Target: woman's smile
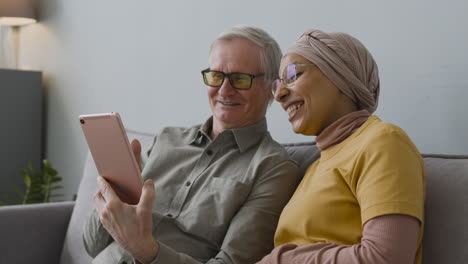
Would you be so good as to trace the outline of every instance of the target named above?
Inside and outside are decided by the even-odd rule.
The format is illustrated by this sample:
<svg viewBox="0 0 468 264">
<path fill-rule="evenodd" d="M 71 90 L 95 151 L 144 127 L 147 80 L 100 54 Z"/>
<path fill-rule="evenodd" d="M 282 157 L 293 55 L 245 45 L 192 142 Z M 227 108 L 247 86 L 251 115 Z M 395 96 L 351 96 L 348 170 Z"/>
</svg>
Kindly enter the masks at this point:
<svg viewBox="0 0 468 264">
<path fill-rule="evenodd" d="M 286 107 L 285 110 L 288 114 L 289 118 L 288 118 L 290 122 L 294 117 L 295 117 L 300 110 L 304 103 L 305 102 L 301 101 L 299 102 L 295 102 Z"/>
</svg>

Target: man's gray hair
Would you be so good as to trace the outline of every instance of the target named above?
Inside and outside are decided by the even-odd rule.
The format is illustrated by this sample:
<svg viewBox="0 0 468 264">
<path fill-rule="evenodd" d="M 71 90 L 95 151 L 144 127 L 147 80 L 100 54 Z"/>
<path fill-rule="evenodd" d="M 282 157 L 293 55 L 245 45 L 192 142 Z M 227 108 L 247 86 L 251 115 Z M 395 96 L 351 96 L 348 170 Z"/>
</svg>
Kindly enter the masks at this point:
<svg viewBox="0 0 468 264">
<path fill-rule="evenodd" d="M 277 78 L 282 54 L 281 50 L 278 44 L 267 32 L 260 28 L 246 25 L 237 25 L 224 31 L 212 42 L 210 49 L 210 55 L 213 48 L 217 41 L 222 40 L 230 40 L 238 38 L 243 38 L 251 41 L 257 45 L 261 47 L 261 56 L 260 54 L 261 64 L 262 68 L 265 75 L 264 76 L 265 84 L 268 89 L 270 88 L 272 82 Z"/>
</svg>

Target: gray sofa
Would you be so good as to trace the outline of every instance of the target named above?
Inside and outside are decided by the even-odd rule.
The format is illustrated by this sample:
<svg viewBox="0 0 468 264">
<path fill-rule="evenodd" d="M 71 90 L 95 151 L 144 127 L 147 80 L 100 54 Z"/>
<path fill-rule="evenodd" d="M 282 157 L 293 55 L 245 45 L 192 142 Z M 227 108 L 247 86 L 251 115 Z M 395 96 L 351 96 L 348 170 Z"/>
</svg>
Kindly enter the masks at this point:
<svg viewBox="0 0 468 264">
<path fill-rule="evenodd" d="M 82 242 L 82 232 L 84 223 L 92 207 L 92 196 L 96 189 L 96 180 L 97 174 L 92 157 L 88 154 L 84 168 L 83 176 L 78 192 L 78 198 L 76 202 L 64 202 L 32 205 L 0 207 L 0 263 L 43 263 L 82 264 L 91 262 L 91 258 L 86 254 Z M 424 155 L 424 160 L 427 171 L 426 221 L 424 239 L 424 245 L 423 264 L 448 264 L 468 263 L 468 228 L 464 225 L 468 225 L 468 156 Z M 303 172 L 320 155 L 314 143 L 284 144 L 292 158 L 299 163 Z M 138 138 L 144 145 L 152 143 L 152 135 L 132 131 L 128 131 L 129 139 Z"/>
</svg>

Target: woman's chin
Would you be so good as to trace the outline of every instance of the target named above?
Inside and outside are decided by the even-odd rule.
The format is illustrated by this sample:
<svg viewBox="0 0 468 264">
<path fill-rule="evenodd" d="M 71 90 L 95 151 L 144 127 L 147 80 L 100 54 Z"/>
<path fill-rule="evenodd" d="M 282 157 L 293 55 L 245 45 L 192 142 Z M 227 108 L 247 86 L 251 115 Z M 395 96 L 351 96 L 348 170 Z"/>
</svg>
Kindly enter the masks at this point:
<svg viewBox="0 0 468 264">
<path fill-rule="evenodd" d="M 308 127 L 302 125 L 301 123 L 297 122 L 298 123 L 294 122 L 290 125 L 292 125 L 292 129 L 294 133 L 299 134 L 301 134 L 307 136 L 315 136 L 317 135 L 317 131 Z"/>
<path fill-rule="evenodd" d="M 303 131 L 304 133 L 303 127 L 299 124 L 296 122 L 294 122 L 290 125 L 292 125 L 292 129 L 294 133 L 299 134 L 304 134 Z"/>
</svg>

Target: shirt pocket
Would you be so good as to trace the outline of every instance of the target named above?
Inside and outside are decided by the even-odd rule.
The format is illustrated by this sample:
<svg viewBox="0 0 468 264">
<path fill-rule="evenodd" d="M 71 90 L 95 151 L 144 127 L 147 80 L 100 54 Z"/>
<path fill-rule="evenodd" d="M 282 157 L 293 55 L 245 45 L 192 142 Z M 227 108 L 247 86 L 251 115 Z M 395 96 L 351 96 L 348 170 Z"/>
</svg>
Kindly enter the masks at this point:
<svg viewBox="0 0 468 264">
<path fill-rule="evenodd" d="M 180 216 L 185 228 L 187 232 L 206 241 L 213 243 L 212 246 L 220 247 L 233 218 L 242 206 L 247 198 L 250 188 L 248 184 L 228 178 L 218 177 L 211 177 L 204 182 L 200 189 L 190 200 L 187 205 L 189 210 L 183 210 Z"/>
<path fill-rule="evenodd" d="M 232 189 L 241 189 L 242 185 L 246 185 L 244 183 L 228 178 L 216 177 L 212 177 L 208 183 L 206 185 L 206 189 L 215 192 L 222 190 L 234 188 Z"/>
</svg>

